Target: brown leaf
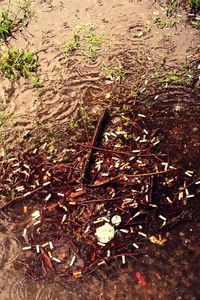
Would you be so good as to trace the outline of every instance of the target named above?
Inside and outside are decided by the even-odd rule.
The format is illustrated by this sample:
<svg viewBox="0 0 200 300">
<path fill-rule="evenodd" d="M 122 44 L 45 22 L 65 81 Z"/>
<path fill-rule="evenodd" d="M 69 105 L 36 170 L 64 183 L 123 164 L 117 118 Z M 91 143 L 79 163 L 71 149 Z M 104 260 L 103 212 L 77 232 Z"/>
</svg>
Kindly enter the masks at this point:
<svg viewBox="0 0 200 300">
<path fill-rule="evenodd" d="M 86 190 L 80 190 L 82 191 L 73 192 L 70 194 L 70 198 L 74 198 L 73 199 L 86 194 Z"/>
<path fill-rule="evenodd" d="M 54 272 L 55 272 L 55 268 L 51 261 L 51 260 L 44 250 L 41 248 L 42 262 L 43 260 L 44 266 L 44 267 L 49 269 Z"/>
</svg>

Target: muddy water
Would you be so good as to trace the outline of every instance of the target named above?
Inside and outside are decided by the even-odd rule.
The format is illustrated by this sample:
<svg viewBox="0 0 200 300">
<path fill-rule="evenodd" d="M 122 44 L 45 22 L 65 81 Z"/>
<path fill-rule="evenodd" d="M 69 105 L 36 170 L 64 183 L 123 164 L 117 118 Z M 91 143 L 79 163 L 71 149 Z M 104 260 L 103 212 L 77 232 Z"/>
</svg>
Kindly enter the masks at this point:
<svg viewBox="0 0 200 300">
<path fill-rule="evenodd" d="M 98 0 L 32 1 L 34 16 L 26 30 L 16 35 L 9 43 L 16 46 L 37 51 L 41 63 L 39 74 L 44 86 L 36 92 L 24 79 L 13 85 L 2 76 L 0 85 L 1 107 L 5 112 L 8 119 L 15 119 L 14 125 L 2 129 L 9 139 L 15 132 L 30 129 L 36 120 L 46 125 L 61 126 L 67 131 L 69 117 L 76 114 L 80 107 L 89 107 L 97 114 L 102 107 L 110 105 L 104 96 L 109 93 L 131 102 L 132 113 L 137 117 L 137 113 L 141 112 L 147 115 L 146 127 L 152 130 L 157 129 L 162 141 L 163 149 L 170 149 L 170 158 L 198 171 L 199 167 L 200 125 L 200 102 L 198 98 L 198 84 L 196 80 L 192 86 L 175 82 L 164 87 L 154 74 L 171 71 L 177 68 L 181 69 L 186 60 L 195 61 L 198 32 L 187 23 L 185 14 L 183 11 L 183 24 L 177 21 L 176 26 L 160 29 L 154 23 L 154 17 L 159 16 L 166 18 L 163 14 L 164 4 L 148 0 L 138 1 Z M 24 271 L 18 260 L 22 256 L 21 249 L 23 245 L 22 232 L 29 219 L 23 215 L 21 205 L 13 210 L 0 214 L 0 300 L 63 299 L 177 299 L 199 299 L 200 295 L 198 280 L 199 276 L 199 249 L 200 243 L 198 222 L 191 222 L 180 225 L 171 232 L 166 246 L 161 249 L 148 244 L 141 259 L 130 260 L 124 268 L 117 262 L 79 281 L 72 280 L 48 279 L 33 280 L 24 276 Z M 99 32 L 103 32 L 103 48 L 95 61 L 89 61 L 82 55 L 76 53 L 66 59 L 63 50 L 63 43 L 71 31 L 80 23 L 96 23 Z M 127 72 L 122 82 L 109 80 L 102 70 L 106 68 L 114 68 L 120 65 Z M 147 288 L 139 285 L 134 275 L 136 271 L 141 272 L 147 282 Z M 138 97 L 129 98 L 130 91 L 141 91 Z M 193 211 L 200 206 L 197 198 L 193 205 Z M 0 1 L 0 7 L 6 6 L 6 1 Z M 198 219 L 198 215 L 194 214 L 193 220 Z M 165 22 L 174 22 L 171 18 Z"/>
<path fill-rule="evenodd" d="M 161 30 L 154 23 L 155 17 L 159 16 L 163 17 L 163 7 L 152 1 L 119 1 L 115 0 L 109 1 L 59 1 L 32 1 L 33 10 L 35 14 L 26 30 L 21 33 L 17 33 L 9 43 L 15 46 L 33 50 L 37 52 L 41 63 L 40 76 L 43 86 L 38 95 L 23 79 L 13 86 L 5 79 L 1 78 L 1 94 L 3 105 L 8 116 L 14 116 L 28 126 L 32 120 L 38 119 L 46 122 L 53 120 L 65 122 L 70 114 L 76 110 L 79 103 L 87 104 L 89 97 L 94 105 L 105 97 L 105 77 L 102 73 L 102 67 L 115 67 L 121 65 L 130 69 L 133 75 L 137 76 L 137 80 L 131 81 L 133 89 L 135 82 L 138 86 L 138 81 L 143 83 L 148 75 L 159 69 L 165 58 L 167 67 L 174 66 L 183 61 L 196 50 L 198 35 L 197 30 L 192 28 L 186 23 L 183 14 L 184 24 L 179 24 L 180 18 L 177 19 L 176 25 L 172 28 L 168 27 Z M 77 24 L 95 23 L 98 27 L 98 32 L 103 32 L 103 44 L 105 48 L 95 62 L 87 62 L 84 56 L 78 55 L 71 57 L 64 63 L 63 43 L 67 40 L 69 33 L 74 30 Z M 106 82 L 106 90 L 112 91 L 112 86 Z M 171 24 L 173 20 L 166 21 Z M 1 6 L 5 5 L 5 0 Z"/>
</svg>

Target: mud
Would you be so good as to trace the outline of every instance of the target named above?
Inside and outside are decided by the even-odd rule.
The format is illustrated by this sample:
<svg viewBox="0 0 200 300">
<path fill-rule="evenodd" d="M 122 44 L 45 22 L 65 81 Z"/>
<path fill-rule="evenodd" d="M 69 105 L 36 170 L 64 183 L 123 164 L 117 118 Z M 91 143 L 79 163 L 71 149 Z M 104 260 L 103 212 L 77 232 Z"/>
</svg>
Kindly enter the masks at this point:
<svg viewBox="0 0 200 300">
<path fill-rule="evenodd" d="M 52 128 L 58 131 L 68 132 L 70 118 L 79 116 L 81 110 L 91 111 L 94 121 L 103 107 L 113 108 L 116 103 L 106 98 L 108 94 L 121 99 L 121 107 L 127 102 L 136 120 L 138 112 L 146 114 L 146 127 L 152 130 L 158 130 L 164 149 L 169 151 L 171 159 L 199 173 L 200 119 L 200 110 L 197 54 L 198 30 L 190 26 L 186 11 L 179 11 L 182 17 L 174 16 L 167 18 L 164 14 L 165 1 L 144 0 L 140 1 L 96 0 L 42 1 L 32 1 L 34 15 L 25 31 L 19 32 L 9 41 L 10 45 L 36 51 L 41 64 L 38 74 L 43 86 L 35 90 L 26 79 L 12 84 L 0 74 L 0 110 L 5 112 L 6 122 L 0 127 L 2 144 L 8 150 L 14 146 L 24 147 L 26 143 L 26 133 L 28 129 L 36 136 L 41 124 L 46 134 L 52 132 Z M 21 205 L 12 210 L 1 214 L 0 221 L 0 300 L 59 299 L 158 299 L 197 300 L 200 296 L 198 280 L 200 275 L 199 254 L 200 239 L 199 234 L 199 217 L 194 212 L 193 220 L 179 225 L 171 231 L 166 245 L 161 248 L 148 244 L 140 258 L 130 259 L 125 267 L 121 267 L 121 263 L 117 262 L 84 279 L 67 281 L 53 280 L 34 281 L 26 277 L 23 269 L 18 261 L 23 243 L 22 234 L 23 228 L 29 217 L 24 217 Z M 77 24 L 96 23 L 98 33 L 102 33 L 103 39 L 101 50 L 96 59 L 92 61 L 77 52 L 67 57 L 64 52 L 64 43 Z M 161 81 L 161 74 L 168 74 L 175 70 L 179 70 L 181 80 L 168 83 Z M 124 72 L 112 80 L 107 76 L 105 70 L 120 67 Z M 164 29 L 159 29 L 153 20 L 159 15 L 169 24 Z M 138 270 L 147 282 L 147 287 L 142 287 L 137 281 L 135 274 Z M 187 80 L 190 74 L 185 66 L 187 62 L 194 72 L 190 84 Z M 197 211 L 199 204 L 197 195 L 193 205 L 193 212 Z M 0 1 L 0 8 L 6 7 L 7 1 Z M 137 91 L 137 96 L 130 96 L 133 91 Z M 49 139 L 44 135 L 42 140 Z M 171 26 L 175 19 L 175 26 Z"/>
</svg>

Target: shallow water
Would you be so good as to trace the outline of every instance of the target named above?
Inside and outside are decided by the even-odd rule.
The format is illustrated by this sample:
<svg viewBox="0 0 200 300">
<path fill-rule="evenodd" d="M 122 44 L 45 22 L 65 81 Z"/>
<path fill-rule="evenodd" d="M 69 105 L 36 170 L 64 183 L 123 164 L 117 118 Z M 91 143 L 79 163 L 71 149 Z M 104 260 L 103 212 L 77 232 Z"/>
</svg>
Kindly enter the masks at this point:
<svg viewBox="0 0 200 300">
<path fill-rule="evenodd" d="M 62 126 L 66 131 L 69 117 L 76 114 L 80 106 L 85 107 L 89 106 L 96 113 L 109 104 L 104 100 L 107 92 L 125 99 L 129 91 L 139 88 L 140 90 L 145 87 L 145 80 L 150 78 L 153 73 L 169 70 L 182 64 L 186 58 L 192 59 L 197 45 L 197 30 L 186 24 L 171 28 L 158 29 L 153 21 L 153 17 L 163 12 L 158 2 L 144 0 L 140 1 L 94 0 L 80 1 L 76 0 L 62 1 L 55 0 L 33 2 L 35 14 L 26 31 L 16 34 L 16 39 L 10 41 L 11 44 L 32 49 L 37 51 L 41 62 L 40 75 L 43 79 L 43 85 L 38 94 L 23 80 L 13 86 L 2 76 L 0 85 L 1 105 L 9 117 L 17 116 L 15 127 L 7 128 L 8 136 L 20 128 L 30 129 L 35 120 Z M 200 296 L 198 280 L 200 271 L 199 254 L 200 244 L 198 215 L 194 210 L 199 208 L 198 201 L 193 203 L 194 218 L 195 222 L 181 224 L 172 230 L 165 247 L 159 248 L 153 245 L 147 245 L 141 258 L 129 260 L 128 265 L 122 268 L 119 261 L 83 279 L 78 280 L 68 279 L 51 279 L 33 280 L 24 275 L 24 271 L 18 260 L 21 256 L 21 249 L 23 245 L 22 233 L 30 214 L 24 218 L 22 205 L 0 215 L 0 299 L 5 300 L 86 299 L 158 299 L 197 300 Z M 148 94 L 142 93 L 132 104 L 133 115 L 141 112 L 147 114 L 146 125 L 150 130 L 159 129 L 163 150 L 170 149 L 170 159 L 199 172 L 200 126 L 200 101 L 198 97 L 198 82 L 191 86 L 182 85 L 177 83 L 164 88 L 155 79 L 149 87 Z M 104 49 L 94 62 L 88 62 L 82 55 L 75 55 L 69 58 L 63 67 L 64 56 L 61 45 L 67 38 L 68 33 L 78 24 L 95 22 L 104 34 L 105 44 L 110 43 L 110 50 Z M 114 67 L 120 64 L 127 70 L 128 74 L 123 84 L 110 82 L 102 72 L 104 66 Z M 141 273 L 147 282 L 147 288 L 139 285 L 135 276 L 136 271 Z M 147 30 L 149 22 L 152 30 Z M 163 66 L 163 56 L 167 60 Z M 3 6 L 7 1 L 0 1 Z M 140 38 L 141 32 L 146 33 Z"/>
</svg>

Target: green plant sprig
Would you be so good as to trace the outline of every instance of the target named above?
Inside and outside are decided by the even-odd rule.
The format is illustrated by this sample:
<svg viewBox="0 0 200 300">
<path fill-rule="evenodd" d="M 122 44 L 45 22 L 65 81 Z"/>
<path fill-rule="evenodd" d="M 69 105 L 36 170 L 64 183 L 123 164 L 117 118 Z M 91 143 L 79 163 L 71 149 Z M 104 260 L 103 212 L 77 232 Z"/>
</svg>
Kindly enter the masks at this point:
<svg viewBox="0 0 200 300">
<path fill-rule="evenodd" d="M 74 52 L 78 52 L 84 55 L 90 59 L 93 60 L 97 57 L 97 55 L 101 49 L 102 43 L 102 35 L 98 34 L 95 33 L 96 28 L 96 24 L 82 24 L 78 26 L 77 26 L 75 31 L 70 33 L 69 37 L 67 41 L 64 46 L 66 54 L 70 55 L 74 53 Z"/>
<path fill-rule="evenodd" d="M 190 9 L 193 10 L 199 10 L 200 8 L 200 0 L 190 0 L 188 1 L 189 3 Z"/>
<path fill-rule="evenodd" d="M 7 9 L 3 10 L 0 14 L 0 39 L 7 40 L 8 36 L 9 37 L 15 32 L 19 29 L 22 28 L 26 27 L 30 19 L 33 15 L 33 10 L 32 12 L 30 0 L 22 0 L 24 1 L 20 3 L 16 14 L 10 11 L 11 1 L 9 1 L 9 4 Z"/>
<path fill-rule="evenodd" d="M 33 73 L 36 72 L 39 65 L 39 61 L 37 56 L 34 52 L 30 51 L 26 51 L 19 49 L 17 49 L 13 47 L 14 48 L 1 48 L 0 53 L 0 70 L 2 74 L 8 78 L 13 81 L 18 79 L 19 77 L 23 77 L 28 78 L 32 81 L 34 82 L 35 77 L 34 77 Z M 35 80 L 35 83 L 37 83 L 37 80 Z"/>
</svg>

